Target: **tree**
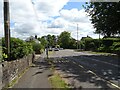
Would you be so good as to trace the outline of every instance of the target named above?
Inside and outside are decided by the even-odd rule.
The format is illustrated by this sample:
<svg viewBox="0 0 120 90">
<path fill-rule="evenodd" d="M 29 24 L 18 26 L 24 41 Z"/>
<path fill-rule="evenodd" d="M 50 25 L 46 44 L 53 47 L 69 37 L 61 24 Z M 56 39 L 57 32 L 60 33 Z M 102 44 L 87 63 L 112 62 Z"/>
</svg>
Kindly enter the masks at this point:
<svg viewBox="0 0 120 90">
<path fill-rule="evenodd" d="M 90 17 L 91 15 L 91 19 L 92 23 L 96 29 L 95 33 L 99 33 L 107 37 L 113 36 L 119 34 L 120 34 L 120 2 L 91 2 L 88 4 L 87 2 L 85 7 L 84 5 L 85 10 L 89 15 Z"/>
<path fill-rule="evenodd" d="M 48 42 L 47 41 L 46 39 L 45 41 L 45 36 L 40 37 L 42 38 L 38 38 L 38 39 L 41 43 L 44 49 L 46 47 Z"/>
<path fill-rule="evenodd" d="M 77 42 L 76 41 L 73 37 L 72 39 L 71 37 L 69 47 L 71 49 L 76 49 Z"/>
<path fill-rule="evenodd" d="M 71 37 L 69 32 L 65 31 L 61 33 L 59 37 L 59 45 L 63 48 L 69 48 L 70 42 Z"/>
</svg>

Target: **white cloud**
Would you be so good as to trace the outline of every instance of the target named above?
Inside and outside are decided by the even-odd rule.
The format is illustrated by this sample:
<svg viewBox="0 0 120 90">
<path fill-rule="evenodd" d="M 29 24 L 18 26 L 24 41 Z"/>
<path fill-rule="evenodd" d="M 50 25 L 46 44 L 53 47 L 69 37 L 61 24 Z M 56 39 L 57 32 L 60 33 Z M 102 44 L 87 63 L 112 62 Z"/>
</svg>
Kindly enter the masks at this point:
<svg viewBox="0 0 120 90">
<path fill-rule="evenodd" d="M 79 39 L 82 37 L 84 37 L 88 35 L 93 37 L 94 38 L 97 36 L 93 34 L 95 33 L 93 33 L 95 30 L 89 19 L 91 18 L 89 16 L 88 18 L 86 11 L 85 13 L 84 9 L 80 10 L 76 9 L 68 10 L 64 10 L 64 9 L 60 11 L 60 17 L 52 21 L 51 26 L 55 27 L 53 28 L 57 28 L 61 29 L 62 28 L 64 30 L 71 32 L 72 37 L 76 38 L 77 40 L 77 23 L 78 25 L 78 33 Z M 60 27 L 57 27 L 58 26 Z"/>
<path fill-rule="evenodd" d="M 32 5 L 31 0 L 10 0 L 10 20 L 14 23 L 15 23 L 11 28 L 11 34 L 13 37 L 17 37 L 23 39 L 24 39 L 32 35 L 38 34 L 36 35 L 41 36 L 49 34 L 53 34 L 58 35 L 62 32 L 64 31 L 68 31 L 71 32 L 72 36 L 72 37 L 76 38 L 77 30 L 77 23 L 79 26 L 78 30 L 79 32 L 79 39 L 84 36 L 84 37 L 88 35 L 92 36 L 93 37 L 98 37 L 93 34 L 94 29 L 90 21 L 89 20 L 90 18 L 86 16 L 87 13 L 82 9 L 83 10 L 79 10 L 75 8 L 74 8 L 71 10 L 62 9 L 67 3 L 69 0 L 33 0 L 34 4 L 35 5 Z M 2 8 L 0 3 L 0 9 Z M 58 16 L 57 18 L 52 18 L 55 17 Z M 1 15 L 1 11 L 0 13 Z M 1 21 L 1 17 L 0 19 Z M 39 17 L 39 21 L 38 19 Z M 0 27 L 1 29 L 1 25 Z M 48 22 L 49 21 L 51 22 Z"/>
<path fill-rule="evenodd" d="M 73 22 L 80 22 L 84 23 L 89 22 L 89 17 L 87 17 L 87 13 L 83 10 L 85 9 L 79 10 L 75 8 L 76 9 L 68 10 L 61 10 L 60 13 L 61 17 L 62 17 L 67 20 Z"/>
<path fill-rule="evenodd" d="M 35 20 L 36 20 L 36 19 L 33 8 L 32 7 L 32 2 L 31 4 L 30 0 L 19 0 L 21 1 L 15 0 L 10 0 L 10 16 L 12 21 L 17 22 L 31 22 Z"/>
<path fill-rule="evenodd" d="M 2 19 L 3 15 L 3 4 L 2 3 L 4 2 L 0 1 L 0 38 L 4 35 L 3 26 L 3 17 Z"/>
<path fill-rule="evenodd" d="M 43 13 L 48 16 L 58 16 L 59 14 L 59 10 L 61 10 L 62 9 L 65 4 L 66 6 L 66 3 L 70 0 L 63 0 L 65 1 L 61 0 L 34 0 L 36 8 L 37 8 L 38 11 L 39 9 L 39 13 Z"/>
<path fill-rule="evenodd" d="M 53 20 L 52 21 L 49 26 L 48 24 L 49 29 L 50 28 L 65 28 L 67 23 L 69 23 L 67 21 L 60 17 L 61 18 L 57 18 Z"/>
</svg>

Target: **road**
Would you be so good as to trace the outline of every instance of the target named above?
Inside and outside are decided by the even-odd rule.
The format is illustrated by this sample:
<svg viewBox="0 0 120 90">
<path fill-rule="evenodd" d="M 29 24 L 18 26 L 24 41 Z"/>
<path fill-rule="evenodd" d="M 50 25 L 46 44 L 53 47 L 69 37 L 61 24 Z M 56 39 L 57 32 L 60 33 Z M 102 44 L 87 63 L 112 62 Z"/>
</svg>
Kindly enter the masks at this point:
<svg viewBox="0 0 120 90">
<path fill-rule="evenodd" d="M 56 70 L 62 74 L 64 79 L 66 79 L 69 84 L 77 88 L 97 88 L 108 89 L 112 88 L 116 89 L 120 89 L 120 73 L 119 68 L 120 70 L 119 62 L 120 58 L 111 56 L 105 56 L 101 55 L 91 54 L 84 52 L 76 52 L 73 50 L 62 50 L 58 51 L 55 51 L 51 56 L 50 54 L 50 58 L 52 58 L 52 60 L 56 68 Z"/>
</svg>

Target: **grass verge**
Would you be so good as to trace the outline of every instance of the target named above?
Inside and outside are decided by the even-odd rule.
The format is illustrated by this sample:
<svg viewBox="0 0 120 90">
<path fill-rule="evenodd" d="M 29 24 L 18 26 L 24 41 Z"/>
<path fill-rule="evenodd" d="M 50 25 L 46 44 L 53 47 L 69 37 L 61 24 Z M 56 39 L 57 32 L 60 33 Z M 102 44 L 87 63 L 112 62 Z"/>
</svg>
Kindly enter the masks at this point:
<svg viewBox="0 0 120 90">
<path fill-rule="evenodd" d="M 49 56 L 50 55 L 54 53 L 54 51 L 48 51 Z"/>
<path fill-rule="evenodd" d="M 54 90 L 58 88 L 61 88 L 65 90 L 67 89 L 68 90 L 69 88 L 69 86 L 65 83 L 64 79 L 63 81 L 59 74 L 54 72 L 53 77 L 52 75 L 49 79 L 51 83 L 52 87 L 53 89 L 54 87 Z"/>
<path fill-rule="evenodd" d="M 58 88 L 62 88 L 64 90 L 69 90 L 69 87 L 65 82 L 60 76 L 58 73 L 56 73 L 54 66 L 55 65 L 51 62 L 48 63 L 51 64 L 51 68 L 50 69 L 53 73 L 53 74 L 50 78 L 49 76 L 49 80 L 52 86 L 53 90 L 58 90 Z"/>
</svg>

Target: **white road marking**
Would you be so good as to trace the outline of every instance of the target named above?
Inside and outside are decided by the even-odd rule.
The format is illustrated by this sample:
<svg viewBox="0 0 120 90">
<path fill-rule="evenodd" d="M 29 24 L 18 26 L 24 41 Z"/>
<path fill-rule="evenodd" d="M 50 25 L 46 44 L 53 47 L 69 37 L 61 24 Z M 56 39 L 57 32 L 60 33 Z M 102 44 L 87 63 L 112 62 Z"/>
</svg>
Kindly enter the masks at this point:
<svg viewBox="0 0 120 90">
<path fill-rule="evenodd" d="M 82 65 L 79 65 L 79 67 L 84 68 Z"/>
</svg>

